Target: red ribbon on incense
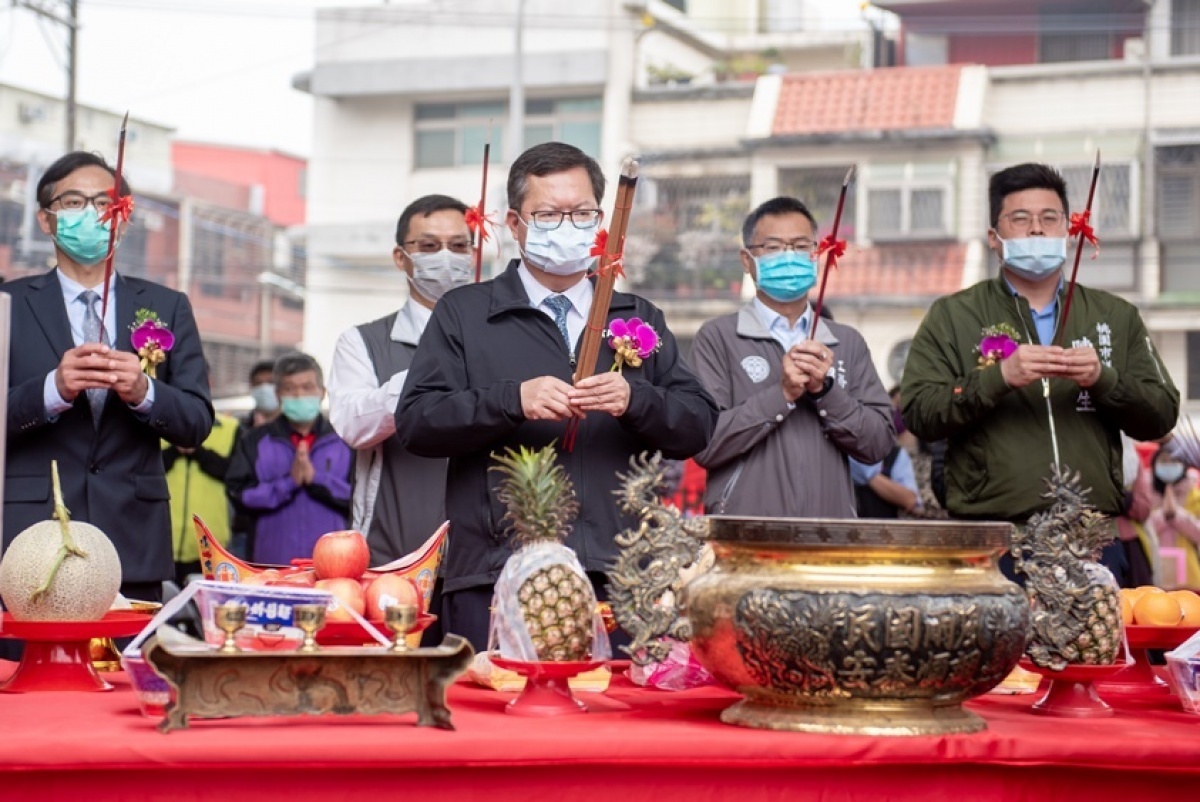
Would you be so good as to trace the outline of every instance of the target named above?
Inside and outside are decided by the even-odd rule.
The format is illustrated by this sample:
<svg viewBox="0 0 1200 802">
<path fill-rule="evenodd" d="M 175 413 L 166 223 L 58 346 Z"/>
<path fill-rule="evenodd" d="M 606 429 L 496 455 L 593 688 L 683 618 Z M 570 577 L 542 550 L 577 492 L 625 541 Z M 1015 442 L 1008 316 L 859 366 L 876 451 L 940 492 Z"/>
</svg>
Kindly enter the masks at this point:
<svg viewBox="0 0 1200 802">
<path fill-rule="evenodd" d="M 1099 254 L 1099 244 L 1094 229 L 1090 223 L 1091 210 L 1089 209 L 1082 212 L 1071 213 L 1068 233 L 1070 237 L 1077 237 L 1082 236 L 1082 240 L 1087 242 L 1093 246 L 1094 250 L 1090 258 L 1094 260 Z"/>
</svg>

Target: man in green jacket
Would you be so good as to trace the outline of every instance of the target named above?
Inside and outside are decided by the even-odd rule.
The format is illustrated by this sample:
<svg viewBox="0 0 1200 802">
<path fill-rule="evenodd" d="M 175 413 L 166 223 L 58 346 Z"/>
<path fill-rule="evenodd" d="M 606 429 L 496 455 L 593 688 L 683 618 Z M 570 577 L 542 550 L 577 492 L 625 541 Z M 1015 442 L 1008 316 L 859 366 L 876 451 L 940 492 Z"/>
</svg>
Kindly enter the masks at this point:
<svg viewBox="0 0 1200 802">
<path fill-rule="evenodd" d="M 956 518 L 1005 520 L 1020 524 L 1051 503 L 1041 496 L 1056 454 L 1062 466 L 1080 472 L 1093 504 L 1103 513 L 1117 517 L 1124 508 L 1121 431 L 1138 440 L 1158 439 L 1170 432 L 1178 417 L 1180 399 L 1136 307 L 1110 293 L 1077 285 L 1066 325 L 1061 320 L 1067 288 L 1062 268 L 1066 258 L 1069 215 L 1065 182 L 1055 170 L 1042 164 L 1022 164 L 997 172 L 989 183 L 989 247 L 1001 257 L 1000 275 L 935 302 L 913 340 L 901 384 L 904 423 L 920 438 L 931 441 L 946 439 L 945 476 L 946 508 Z M 1118 544 L 1106 551 L 1104 561 L 1121 580 L 1125 563 Z"/>
</svg>

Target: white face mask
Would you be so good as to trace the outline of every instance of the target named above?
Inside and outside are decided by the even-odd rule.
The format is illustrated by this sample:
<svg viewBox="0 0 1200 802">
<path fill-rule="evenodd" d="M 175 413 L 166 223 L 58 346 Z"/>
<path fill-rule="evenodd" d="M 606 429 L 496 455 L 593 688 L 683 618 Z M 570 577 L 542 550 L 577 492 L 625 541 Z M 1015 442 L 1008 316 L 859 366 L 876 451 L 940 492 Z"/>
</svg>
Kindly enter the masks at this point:
<svg viewBox="0 0 1200 802">
<path fill-rule="evenodd" d="M 1061 237 L 1028 237 L 1026 238 L 1001 239 L 1003 263 L 1017 275 L 1029 281 L 1038 281 L 1058 271 L 1066 260 L 1066 239 Z"/>
<path fill-rule="evenodd" d="M 445 248 L 433 253 L 420 253 L 406 254 L 413 264 L 413 271 L 410 280 L 415 289 L 424 297 L 435 302 L 450 290 L 468 283 L 473 279 L 473 259 L 471 253 L 455 253 Z"/>
<path fill-rule="evenodd" d="M 527 233 L 523 255 L 526 261 L 553 275 L 569 276 L 588 270 L 597 257 L 592 256 L 590 252 L 595 242 L 598 226 L 581 230 L 566 220 L 555 230 L 543 230 L 521 221 L 526 227 Z"/>
</svg>

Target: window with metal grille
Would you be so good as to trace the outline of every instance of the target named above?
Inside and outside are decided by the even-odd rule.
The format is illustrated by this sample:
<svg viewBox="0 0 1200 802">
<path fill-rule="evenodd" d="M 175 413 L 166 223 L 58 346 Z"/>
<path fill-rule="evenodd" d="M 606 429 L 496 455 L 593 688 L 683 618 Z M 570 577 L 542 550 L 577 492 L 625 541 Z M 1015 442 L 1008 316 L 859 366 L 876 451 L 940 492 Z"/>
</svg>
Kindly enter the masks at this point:
<svg viewBox="0 0 1200 802">
<path fill-rule="evenodd" d="M 1200 400 L 1200 331 L 1187 331 L 1187 399 L 1192 400 Z"/>
<path fill-rule="evenodd" d="M 490 132 L 492 157 L 511 161 L 517 154 L 506 153 L 504 143 L 508 125 L 508 105 L 504 100 L 470 102 L 418 104 L 415 109 L 414 140 L 414 164 L 418 169 L 481 165 L 484 147 Z M 593 157 L 599 156 L 602 102 L 600 97 L 579 97 L 575 98 L 531 98 L 526 100 L 524 126 L 524 147 L 550 141 L 562 141 L 577 146 Z"/>
<path fill-rule="evenodd" d="M 1120 12 L 1093 2 L 1082 2 L 1072 9 L 1059 4 L 1054 8 L 1042 12 L 1038 22 L 1038 60 L 1042 63 L 1054 63 L 1112 59 L 1116 50 L 1115 44 L 1120 35 L 1125 33 L 1138 34 L 1142 29 L 1143 11 Z"/>
<path fill-rule="evenodd" d="M 741 280 L 741 227 L 750 210 L 750 175 L 727 174 L 697 177 L 645 176 L 638 189 L 639 212 L 631 218 L 625 251 L 625 273 L 642 290 L 689 292 L 707 291 L 728 292 L 732 284 Z"/>
<path fill-rule="evenodd" d="M 1200 0 L 1172 0 L 1171 7 L 1171 55 L 1176 56 L 1200 55 Z"/>
<path fill-rule="evenodd" d="M 1200 238 L 1200 145 L 1159 147 L 1156 151 L 1157 183 L 1158 237 L 1164 240 L 1174 240 Z"/>
<path fill-rule="evenodd" d="M 951 163 L 908 163 L 893 165 L 871 165 L 864 179 L 869 187 L 867 192 L 868 234 L 872 240 L 907 239 L 945 239 L 951 234 L 950 215 L 952 204 L 952 182 L 955 166 Z"/>
<path fill-rule="evenodd" d="M 778 177 L 779 194 L 798 198 L 809 208 L 817 222 L 822 235 L 828 233 L 831 228 L 842 183 L 850 164 L 829 167 L 791 168 L 781 170 Z M 856 221 L 856 194 L 852 185 L 847 195 L 839 230 L 839 238 L 853 241 Z"/>
<path fill-rule="evenodd" d="M 1091 221 L 1099 236 L 1123 238 L 1132 235 L 1135 229 L 1131 214 L 1132 184 L 1132 166 L 1127 163 L 1110 163 L 1102 166 L 1093 204 Z M 1070 208 L 1074 213 L 1085 209 L 1094 165 L 1060 165 L 1059 171 L 1067 183 Z"/>
</svg>

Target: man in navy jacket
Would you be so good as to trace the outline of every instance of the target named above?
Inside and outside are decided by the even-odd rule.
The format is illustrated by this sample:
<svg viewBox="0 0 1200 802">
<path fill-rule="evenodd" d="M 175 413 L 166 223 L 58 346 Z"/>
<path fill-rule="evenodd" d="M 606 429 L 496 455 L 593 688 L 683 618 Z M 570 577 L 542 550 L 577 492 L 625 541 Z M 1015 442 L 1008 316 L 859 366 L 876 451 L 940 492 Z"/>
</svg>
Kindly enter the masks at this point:
<svg viewBox="0 0 1200 802">
<path fill-rule="evenodd" d="M 200 338 L 188 298 L 181 293 L 135 277 L 112 276 L 109 303 L 100 326 L 108 230 L 102 213 L 112 202 L 113 170 L 95 153 L 73 152 L 53 163 L 37 184 L 38 220 L 43 232 L 54 239 L 58 267 L 44 274 L 5 283 L 2 289 L 12 295 L 12 314 L 3 526 L 6 545 L 29 525 L 52 517 L 51 460 L 57 460 L 66 504 L 74 519 L 97 525 L 113 541 L 122 562 L 122 593 L 135 599 L 160 600 L 162 581 L 174 577 L 169 496 L 161 452 L 161 439 L 183 448 L 198 448 L 209 434 L 214 420 Z M 130 334 L 136 320 L 150 314 L 173 334 L 174 343 L 151 379 L 142 369 Z"/>
<path fill-rule="evenodd" d="M 441 611 L 446 630 L 467 637 L 477 649 L 486 648 L 492 587 L 511 551 L 505 540 L 504 507 L 495 494 L 500 477 L 490 468 L 493 454 L 521 445 L 538 448 L 557 441 L 560 459 L 573 482 L 581 510 L 568 540 L 603 599 L 604 573 L 616 557 L 615 535 L 632 524 L 616 507 L 617 472 L 627 469 L 631 455 L 656 449 L 669 458 L 685 459 L 704 447 L 716 423 L 717 407 L 684 363 L 659 309 L 638 296 L 614 292 L 607 320 L 638 318 L 654 328 L 662 346 L 636 367 L 611 372 L 615 352 L 602 344 L 593 376 L 572 385 L 580 338 L 590 311 L 594 286 L 587 273 L 596 260 L 590 254 L 603 215 L 599 208 L 605 180 L 595 161 L 573 146 L 552 142 L 530 148 L 514 162 L 509 177 L 507 222 L 524 255 L 493 280 L 452 290 L 439 301 L 418 347 L 397 414 L 397 434 L 406 448 L 420 456 L 449 458 L 446 505 L 451 527 L 444 567 L 445 597 Z M 568 421 L 582 416 L 572 451 L 560 448 Z"/>
</svg>

